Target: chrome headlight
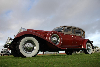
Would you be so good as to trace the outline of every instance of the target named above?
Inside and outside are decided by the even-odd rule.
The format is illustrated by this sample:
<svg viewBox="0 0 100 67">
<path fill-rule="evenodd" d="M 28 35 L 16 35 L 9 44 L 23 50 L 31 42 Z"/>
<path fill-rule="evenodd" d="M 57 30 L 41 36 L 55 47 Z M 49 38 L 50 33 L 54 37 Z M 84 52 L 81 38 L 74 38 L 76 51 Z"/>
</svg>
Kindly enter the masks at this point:
<svg viewBox="0 0 100 67">
<path fill-rule="evenodd" d="M 27 29 L 21 27 L 21 28 L 18 33 L 25 31 L 27 31 Z"/>
<path fill-rule="evenodd" d="M 7 39 L 6 44 L 10 44 L 11 43 L 13 39 L 11 37 L 7 37 L 9 38 Z"/>
</svg>

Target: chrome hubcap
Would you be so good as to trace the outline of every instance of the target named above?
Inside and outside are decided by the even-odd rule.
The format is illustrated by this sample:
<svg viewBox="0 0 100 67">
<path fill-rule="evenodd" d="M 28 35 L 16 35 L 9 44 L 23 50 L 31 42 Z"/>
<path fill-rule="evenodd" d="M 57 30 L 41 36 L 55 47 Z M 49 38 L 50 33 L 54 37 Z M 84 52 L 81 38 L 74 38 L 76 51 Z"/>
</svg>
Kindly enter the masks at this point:
<svg viewBox="0 0 100 67">
<path fill-rule="evenodd" d="M 89 45 L 87 45 L 87 51 L 90 52 L 91 52 L 91 46 Z"/>
<path fill-rule="evenodd" d="M 51 37 L 51 41 L 55 44 L 58 45 L 60 41 L 60 39 L 58 35 L 57 34 L 53 34 Z"/>
<path fill-rule="evenodd" d="M 34 42 L 31 40 L 26 40 L 24 44 L 23 43 L 23 47 L 22 47 L 24 52 L 28 54 L 32 53 L 35 49 L 36 51 L 36 46 Z"/>
</svg>

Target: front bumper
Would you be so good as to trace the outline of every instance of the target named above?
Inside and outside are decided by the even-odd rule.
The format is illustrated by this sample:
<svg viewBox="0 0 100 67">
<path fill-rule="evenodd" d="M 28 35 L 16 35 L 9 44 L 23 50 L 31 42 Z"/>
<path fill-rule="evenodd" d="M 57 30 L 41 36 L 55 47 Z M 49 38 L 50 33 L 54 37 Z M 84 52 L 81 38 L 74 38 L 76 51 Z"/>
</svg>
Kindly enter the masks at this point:
<svg viewBox="0 0 100 67">
<path fill-rule="evenodd" d="M 9 46 L 12 42 L 14 40 L 10 37 L 8 37 L 8 38 L 5 44 L 4 43 L 4 48 L 9 48 Z"/>
</svg>

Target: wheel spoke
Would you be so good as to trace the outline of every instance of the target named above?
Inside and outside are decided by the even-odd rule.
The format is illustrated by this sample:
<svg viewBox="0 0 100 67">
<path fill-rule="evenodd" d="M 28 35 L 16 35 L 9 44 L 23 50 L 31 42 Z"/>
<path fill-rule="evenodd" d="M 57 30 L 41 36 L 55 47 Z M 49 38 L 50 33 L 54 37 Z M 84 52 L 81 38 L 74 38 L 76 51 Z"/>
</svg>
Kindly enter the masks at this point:
<svg viewBox="0 0 100 67">
<path fill-rule="evenodd" d="M 90 54 L 91 54 L 92 48 L 90 43 L 87 43 L 87 53 Z"/>
<path fill-rule="evenodd" d="M 22 47 L 24 52 L 27 53 L 32 53 L 35 49 L 36 51 L 36 47 L 35 43 L 30 40 L 26 40 L 25 43 L 23 43 Z M 34 48 L 34 46 L 35 46 L 35 47 Z"/>
<path fill-rule="evenodd" d="M 58 45 L 60 41 L 60 39 L 58 35 L 57 34 L 53 34 L 51 37 L 51 41 L 55 44 Z"/>
</svg>

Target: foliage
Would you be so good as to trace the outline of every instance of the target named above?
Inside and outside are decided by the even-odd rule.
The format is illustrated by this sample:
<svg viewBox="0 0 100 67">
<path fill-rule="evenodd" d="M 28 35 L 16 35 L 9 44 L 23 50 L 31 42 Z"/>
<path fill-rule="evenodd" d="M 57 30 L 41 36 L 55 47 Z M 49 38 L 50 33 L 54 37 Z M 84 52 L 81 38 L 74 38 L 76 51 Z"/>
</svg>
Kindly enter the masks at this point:
<svg viewBox="0 0 100 67">
<path fill-rule="evenodd" d="M 100 47 L 98 47 L 98 46 L 94 46 L 95 49 Z"/>
<path fill-rule="evenodd" d="M 81 53 L 79 54 L 75 54 L 71 55 L 61 54 L 53 55 L 55 54 L 47 55 L 38 55 L 35 57 L 26 58 L 16 57 L 11 56 L 13 55 L 9 56 L 0 56 L 0 67 L 100 67 L 100 53 L 87 54 Z"/>
</svg>

